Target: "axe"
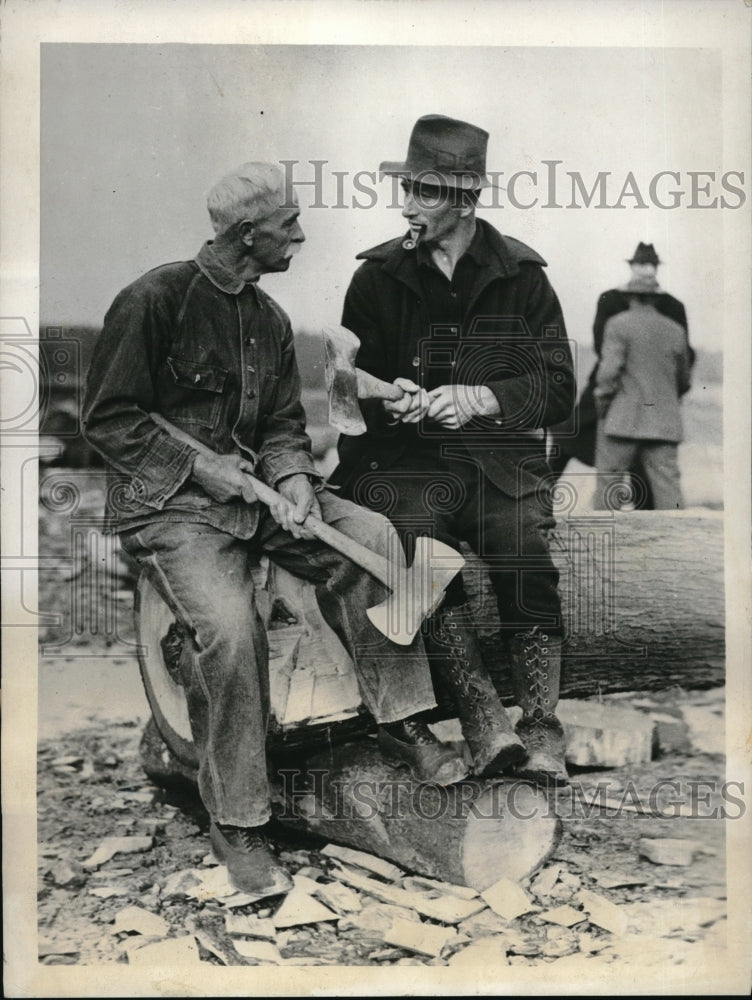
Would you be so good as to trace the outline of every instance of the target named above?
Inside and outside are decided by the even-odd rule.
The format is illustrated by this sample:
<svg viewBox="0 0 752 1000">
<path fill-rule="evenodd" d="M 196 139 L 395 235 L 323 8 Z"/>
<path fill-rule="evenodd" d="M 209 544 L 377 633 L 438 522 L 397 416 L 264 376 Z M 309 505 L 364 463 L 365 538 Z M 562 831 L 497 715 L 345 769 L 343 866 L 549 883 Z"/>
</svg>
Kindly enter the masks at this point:
<svg viewBox="0 0 752 1000">
<path fill-rule="evenodd" d="M 327 524 L 310 513 L 302 523 L 315 537 L 346 556 L 385 585 L 391 592 L 384 602 L 367 610 L 368 618 L 380 632 L 396 644 L 410 645 L 423 620 L 436 610 L 449 583 L 464 565 L 464 559 L 456 550 L 433 538 L 421 537 L 416 540 L 414 559 L 411 568 L 406 567 L 401 546 L 387 559 Z M 175 426 L 160 414 L 152 412 L 150 418 L 173 437 L 209 458 L 219 458 L 218 454 L 186 432 Z M 260 501 L 268 505 L 278 502 L 280 495 L 266 484 L 248 473 L 244 473 Z"/>
<path fill-rule="evenodd" d="M 325 378 L 329 401 L 329 423 L 344 435 L 357 436 L 366 432 L 366 426 L 361 413 L 358 400 L 374 398 L 396 401 L 402 399 L 406 392 L 402 389 L 355 367 L 355 358 L 361 343 L 356 335 L 343 326 L 329 326 L 322 329 L 325 349 Z"/>
</svg>

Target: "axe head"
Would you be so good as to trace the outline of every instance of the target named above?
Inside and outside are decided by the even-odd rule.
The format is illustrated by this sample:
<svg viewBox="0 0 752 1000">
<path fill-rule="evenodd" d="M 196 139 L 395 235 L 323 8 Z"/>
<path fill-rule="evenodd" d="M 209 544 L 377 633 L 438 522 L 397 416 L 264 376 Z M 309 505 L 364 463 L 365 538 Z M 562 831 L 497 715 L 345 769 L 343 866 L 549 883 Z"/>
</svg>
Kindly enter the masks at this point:
<svg viewBox="0 0 752 1000">
<path fill-rule="evenodd" d="M 366 426 L 360 411 L 355 359 L 360 343 L 359 339 L 351 331 L 341 326 L 329 326 L 322 329 L 325 351 L 325 377 L 329 403 L 329 423 L 343 434 L 354 436 L 366 433 Z"/>
<path fill-rule="evenodd" d="M 395 643 L 406 646 L 411 644 L 424 619 L 431 615 L 441 602 L 448 584 L 461 569 L 465 561 L 460 553 L 436 539 L 423 536 L 416 540 L 415 555 L 412 566 L 400 572 L 389 597 L 381 604 L 366 610 L 368 618 L 377 629 Z"/>
</svg>

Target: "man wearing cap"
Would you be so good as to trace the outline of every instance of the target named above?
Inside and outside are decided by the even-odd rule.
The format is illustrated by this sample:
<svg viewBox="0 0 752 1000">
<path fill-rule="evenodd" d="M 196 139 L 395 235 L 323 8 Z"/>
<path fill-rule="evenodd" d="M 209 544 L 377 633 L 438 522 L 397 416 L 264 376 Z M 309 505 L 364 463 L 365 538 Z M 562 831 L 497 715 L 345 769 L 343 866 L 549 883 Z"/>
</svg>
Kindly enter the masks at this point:
<svg viewBox="0 0 752 1000">
<path fill-rule="evenodd" d="M 497 766 L 545 783 L 566 783 L 563 730 L 554 713 L 558 697 L 562 636 L 558 575 L 550 557 L 547 535 L 554 524 L 546 487 L 545 426 L 563 420 L 572 410 L 575 388 L 572 360 L 559 303 L 543 269 L 546 263 L 535 251 L 476 217 L 477 196 L 490 183 L 486 176 L 487 131 L 438 114 L 419 118 L 411 134 L 406 162 L 381 164 L 381 173 L 401 177 L 409 234 L 363 252 L 345 298 L 342 322 L 361 339 L 357 366 L 404 389 L 400 401 L 364 400 L 365 437 L 339 439 L 339 465 L 332 478 L 348 496 L 389 516 L 409 551 L 416 535 L 431 534 L 455 547 L 465 539 L 486 562 L 503 628 L 503 658 L 511 661 L 516 698 L 524 713 L 514 732 L 482 660 L 475 623 L 461 577 L 455 579 L 424 637 L 437 684 L 452 695 L 478 772 L 487 758 L 495 757 Z"/>
<path fill-rule="evenodd" d="M 594 392 L 595 406 L 599 417 L 596 450 L 598 480 L 595 505 L 599 510 L 617 506 L 624 474 L 639 460 L 649 484 L 656 509 L 678 509 L 683 507 L 677 458 L 678 444 L 682 439 L 680 397 L 690 389 L 690 359 L 684 327 L 660 313 L 654 304 L 661 291 L 654 276 L 634 277 L 624 289 L 629 308 L 606 321 Z"/>
<path fill-rule="evenodd" d="M 439 743 L 421 716 L 436 705 L 429 666 L 419 637 L 406 649 L 386 640 L 369 621 L 365 610 L 384 599 L 384 587 L 362 568 L 312 537 L 303 523 L 309 512 L 392 559 L 400 546 L 387 520 L 323 490 L 311 456 L 289 318 L 257 284 L 261 274 L 285 272 L 304 239 L 297 207 L 276 164 L 250 162 L 224 176 L 209 192 L 208 208 L 215 235 L 193 259 L 155 267 L 119 293 L 106 316 L 88 374 L 84 414 L 85 436 L 104 456 L 117 479 L 108 492 L 108 520 L 125 550 L 151 573 L 152 580 L 190 636 L 180 655 L 180 682 L 185 691 L 198 766 L 198 789 L 211 820 L 210 842 L 237 889 L 260 894 L 287 892 L 293 883 L 264 840 L 270 805 L 265 744 L 269 705 L 268 641 L 256 607 L 251 568 L 260 553 L 314 584 L 322 614 L 352 655 L 363 701 L 377 722 L 380 737 L 419 780 L 447 784 L 463 779 L 468 771 L 453 747 Z M 259 504 L 244 472 L 254 472 L 282 495 L 269 509 Z"/>
<path fill-rule="evenodd" d="M 555 476 L 560 476 L 572 457 L 587 465 L 595 466 L 597 414 L 593 395 L 598 371 L 598 362 L 596 362 L 571 419 L 550 429 L 553 448 L 548 459 Z M 608 289 L 599 296 L 593 327 L 593 341 L 597 358 L 601 357 L 605 324 L 610 318 L 628 309 L 629 305 L 625 287 Z M 633 255 L 628 260 L 632 279 L 645 278 L 657 278 L 657 270 L 661 262 L 653 244 L 639 242 Z M 658 312 L 677 323 L 685 330 L 690 366 L 694 363 L 695 353 L 689 344 L 687 316 L 683 303 L 662 289 L 654 295 L 654 305 Z M 642 509 L 654 509 L 654 503 L 647 478 L 637 459 L 632 471 L 640 484 L 640 489 L 631 489 L 635 506 Z"/>
</svg>

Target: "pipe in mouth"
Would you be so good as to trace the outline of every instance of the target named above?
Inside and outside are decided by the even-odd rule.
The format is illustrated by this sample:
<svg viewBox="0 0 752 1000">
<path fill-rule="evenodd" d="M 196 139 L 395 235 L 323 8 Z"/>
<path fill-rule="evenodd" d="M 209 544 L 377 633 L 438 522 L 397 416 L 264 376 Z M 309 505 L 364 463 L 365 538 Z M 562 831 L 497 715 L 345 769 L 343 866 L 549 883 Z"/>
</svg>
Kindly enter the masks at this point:
<svg viewBox="0 0 752 1000">
<path fill-rule="evenodd" d="M 406 250 L 414 250 L 417 248 L 423 233 L 423 226 L 415 229 L 411 229 L 411 235 L 404 240 L 403 239 L 402 247 Z"/>
</svg>

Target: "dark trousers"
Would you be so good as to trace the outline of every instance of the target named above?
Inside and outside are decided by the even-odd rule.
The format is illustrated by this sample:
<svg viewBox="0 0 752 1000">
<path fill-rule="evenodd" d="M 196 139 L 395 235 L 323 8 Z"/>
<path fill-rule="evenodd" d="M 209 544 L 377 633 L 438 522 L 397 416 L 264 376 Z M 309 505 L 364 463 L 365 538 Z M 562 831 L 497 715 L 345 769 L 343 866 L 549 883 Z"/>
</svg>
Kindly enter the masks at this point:
<svg viewBox="0 0 752 1000">
<path fill-rule="evenodd" d="M 415 538 L 421 535 L 430 535 L 455 548 L 464 540 L 484 562 L 495 594 L 502 627 L 508 635 L 542 625 L 554 633 L 562 632 L 560 599 L 557 589 L 559 574 L 551 559 L 547 536 L 556 523 L 543 497 L 532 495 L 519 498 L 510 497 L 488 480 L 473 460 L 441 459 L 433 452 L 406 455 L 398 466 L 362 475 L 352 490 L 352 498 L 357 502 L 387 516 L 398 531 L 410 562 Z M 445 606 L 455 606 L 467 602 L 463 576 L 459 574 L 448 587 Z"/>
</svg>

